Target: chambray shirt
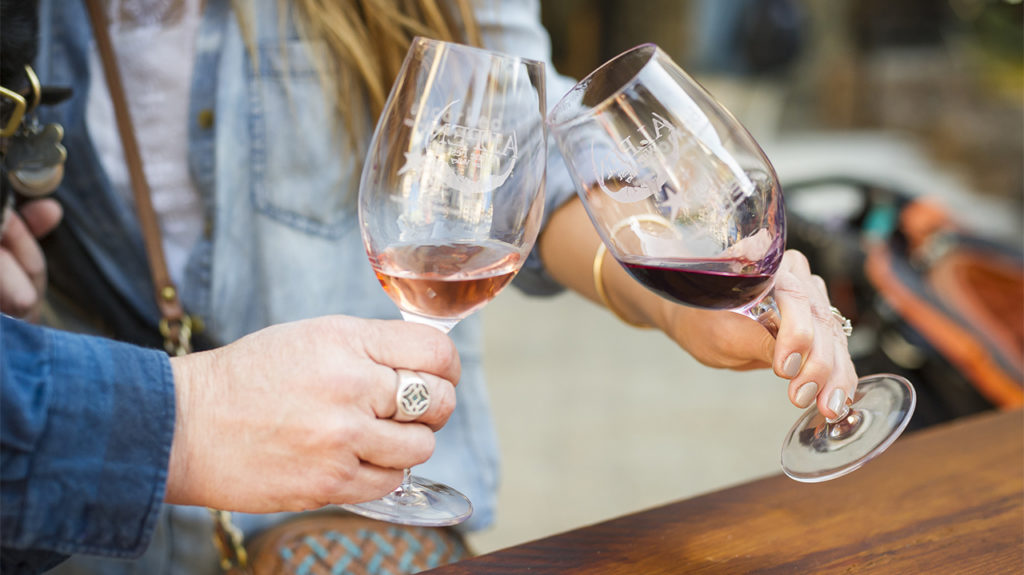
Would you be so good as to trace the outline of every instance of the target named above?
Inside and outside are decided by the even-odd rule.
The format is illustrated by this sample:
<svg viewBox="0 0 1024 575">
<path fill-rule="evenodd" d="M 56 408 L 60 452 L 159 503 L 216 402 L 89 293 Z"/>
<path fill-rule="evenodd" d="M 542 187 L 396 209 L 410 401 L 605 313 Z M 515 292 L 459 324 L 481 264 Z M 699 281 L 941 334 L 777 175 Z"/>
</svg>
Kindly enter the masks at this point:
<svg viewBox="0 0 1024 575">
<path fill-rule="evenodd" d="M 254 0 L 254 48 L 259 60 L 253 61 L 228 0 L 207 0 L 197 34 L 189 112 L 189 169 L 205 205 L 206 231 L 189 258 L 181 291 L 187 310 L 204 318 L 206 338 L 214 345 L 227 343 L 267 325 L 332 313 L 378 318 L 400 318 L 394 303 L 384 293 L 370 268 L 359 232 L 355 203 L 360 167 L 346 149 L 344 129 L 332 130 L 333 104 L 326 101 L 307 51 L 290 24 L 282 43 L 277 17 L 277 0 Z M 74 97 L 42 118 L 64 124 L 69 155 L 64 182 L 56 194 L 64 206 L 66 231 L 102 277 L 64 283 L 100 295 L 114 292 L 125 316 L 141 316 L 156 334 L 157 312 L 134 211 L 110 185 L 91 143 L 85 113 L 88 85 L 104 80 L 100 69 L 91 69 L 88 54 L 93 37 L 81 2 L 41 0 L 40 49 L 36 70 L 44 83 L 75 86 Z M 438 435 L 434 455 L 414 472 L 458 489 L 473 501 L 475 513 L 460 529 L 479 529 L 492 524 L 499 476 L 498 449 L 483 374 L 480 314 L 463 320 L 450 334 L 459 350 L 463 366 L 455 412 Z M 76 558 L 58 568 L 58 573 L 217 573 L 216 551 L 211 543 L 212 524 L 205 509 L 166 506 L 147 552 L 136 562 Z M 573 85 L 571 80 L 557 75 L 550 63 L 549 38 L 540 23 L 538 0 L 479 0 L 475 11 L 487 48 L 547 62 L 546 94 L 548 108 Z M 554 145 L 550 143 L 544 217 L 575 193 Z M 559 291 L 533 252 L 513 284 L 531 294 L 550 294 Z M 234 514 L 235 523 L 250 535 L 275 523 L 284 516 Z M 88 307 L 90 299 L 82 297 L 78 305 Z"/>
<path fill-rule="evenodd" d="M 175 416 L 175 397 L 169 360 L 163 352 L 84 335 L 77 335 L 31 325 L 0 314 L 0 443 L 2 450 L 0 469 L 0 537 L 2 548 L 0 571 L 7 575 L 38 572 L 74 553 L 100 553 L 118 557 L 133 557 L 141 554 L 150 541 L 164 496 Z"/>
</svg>

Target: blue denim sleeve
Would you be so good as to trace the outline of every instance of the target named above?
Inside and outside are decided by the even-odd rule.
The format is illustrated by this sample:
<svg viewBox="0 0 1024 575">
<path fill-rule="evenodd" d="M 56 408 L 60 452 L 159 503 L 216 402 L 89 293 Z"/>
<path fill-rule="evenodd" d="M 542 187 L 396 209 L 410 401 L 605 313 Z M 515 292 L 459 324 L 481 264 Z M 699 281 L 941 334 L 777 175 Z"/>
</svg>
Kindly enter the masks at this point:
<svg viewBox="0 0 1024 575">
<path fill-rule="evenodd" d="M 4 573 L 36 573 L 51 566 L 65 555 L 82 553 L 122 557 L 141 555 L 150 540 L 164 495 L 175 416 L 173 376 L 166 353 L 104 339 L 43 328 L 0 315 L 0 445 L 0 540 L 2 547 L 0 570 Z"/>
</svg>

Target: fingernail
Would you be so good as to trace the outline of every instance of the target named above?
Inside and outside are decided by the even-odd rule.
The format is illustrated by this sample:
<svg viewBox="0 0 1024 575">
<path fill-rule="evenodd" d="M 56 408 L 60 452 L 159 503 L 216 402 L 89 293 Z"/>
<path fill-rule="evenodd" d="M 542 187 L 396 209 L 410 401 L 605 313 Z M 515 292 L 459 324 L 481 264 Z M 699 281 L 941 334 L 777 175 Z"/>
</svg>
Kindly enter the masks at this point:
<svg viewBox="0 0 1024 575">
<path fill-rule="evenodd" d="M 802 357 L 800 353 L 794 352 L 788 356 L 783 365 L 782 371 L 784 377 L 789 378 L 796 377 L 800 369 L 802 361 Z"/>
<path fill-rule="evenodd" d="M 809 382 L 802 385 L 797 391 L 795 395 L 795 404 L 804 409 L 812 404 L 818 392 L 818 384 L 814 382 Z"/>
<path fill-rule="evenodd" d="M 844 405 L 846 401 L 846 395 L 844 390 L 840 389 L 835 389 L 830 395 L 828 401 L 828 407 L 834 414 L 838 415 L 842 413 Z"/>
</svg>

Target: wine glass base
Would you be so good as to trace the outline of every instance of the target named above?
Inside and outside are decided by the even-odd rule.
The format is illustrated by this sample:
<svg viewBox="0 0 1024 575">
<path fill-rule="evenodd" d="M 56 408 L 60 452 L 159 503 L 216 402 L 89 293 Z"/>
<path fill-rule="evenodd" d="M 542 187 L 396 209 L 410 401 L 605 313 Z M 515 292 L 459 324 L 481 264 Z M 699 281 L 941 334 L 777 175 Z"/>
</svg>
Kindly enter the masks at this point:
<svg viewBox="0 0 1024 575">
<path fill-rule="evenodd" d="M 856 470 L 889 447 L 906 428 L 916 405 L 916 394 L 911 384 L 905 378 L 892 374 L 875 374 L 860 379 L 848 414 L 832 424 L 813 406 L 804 412 L 785 438 L 781 453 L 782 468 L 786 475 L 798 481 L 812 483 L 825 481 L 839 477 Z"/>
<path fill-rule="evenodd" d="M 456 525 L 468 519 L 473 513 L 472 504 L 466 496 L 454 489 L 418 476 L 410 476 L 408 484 L 401 486 L 391 493 L 380 499 L 356 504 L 341 504 L 343 509 L 362 516 L 392 523 L 417 526 L 436 527 Z"/>
</svg>

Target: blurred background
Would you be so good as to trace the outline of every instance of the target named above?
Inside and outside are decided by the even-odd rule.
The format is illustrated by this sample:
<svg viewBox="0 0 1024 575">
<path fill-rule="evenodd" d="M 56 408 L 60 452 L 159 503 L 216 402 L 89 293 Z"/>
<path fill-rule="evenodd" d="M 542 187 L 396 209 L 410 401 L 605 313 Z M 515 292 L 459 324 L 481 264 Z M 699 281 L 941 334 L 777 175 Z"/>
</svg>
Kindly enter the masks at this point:
<svg viewBox="0 0 1024 575">
<path fill-rule="evenodd" d="M 1001 388 L 1020 386 L 1024 351 L 1020 253 L 1024 247 L 1024 6 L 1017 0 L 548 0 L 542 4 L 558 71 L 579 79 L 621 51 L 645 42 L 657 43 L 736 115 L 762 145 L 778 171 L 791 208 L 790 245 L 811 250 L 812 266 L 834 286 L 847 285 L 851 293 L 831 295 L 856 322 L 850 349 L 865 367 L 906 371 L 925 392 L 914 428 L 1018 401 L 974 380 L 929 343 L 927 329 L 907 324 L 862 276 L 864 225 L 881 201 L 902 215 L 907 198 L 930 200 L 959 232 L 942 237 L 968 237 L 954 244 L 976 247 L 960 259 L 993 290 L 976 294 L 970 312 L 948 312 L 976 354 L 999 349 L 991 364 L 1002 368 Z M 736 373 L 703 368 L 660 334 L 625 327 L 609 313 L 571 294 L 538 300 L 509 289 L 484 310 L 488 374 L 503 456 L 502 486 L 496 527 L 470 539 L 477 552 L 485 552 L 779 472 L 778 447 L 799 413 L 786 399 L 786 383 L 769 372 Z M 906 261 L 907 283 L 919 293 L 965 291 L 931 284 L 919 250 L 894 222 L 886 239 Z M 857 182 L 842 194 L 827 194 L 825 186 L 800 187 L 810 179 L 839 177 Z M 960 253 L 946 240 L 926 261 L 942 263 L 944 254 Z M 837 240 L 818 252 L 813 238 Z M 853 195 L 853 207 L 836 213 Z M 950 310 L 933 301 L 941 316 Z"/>
</svg>

